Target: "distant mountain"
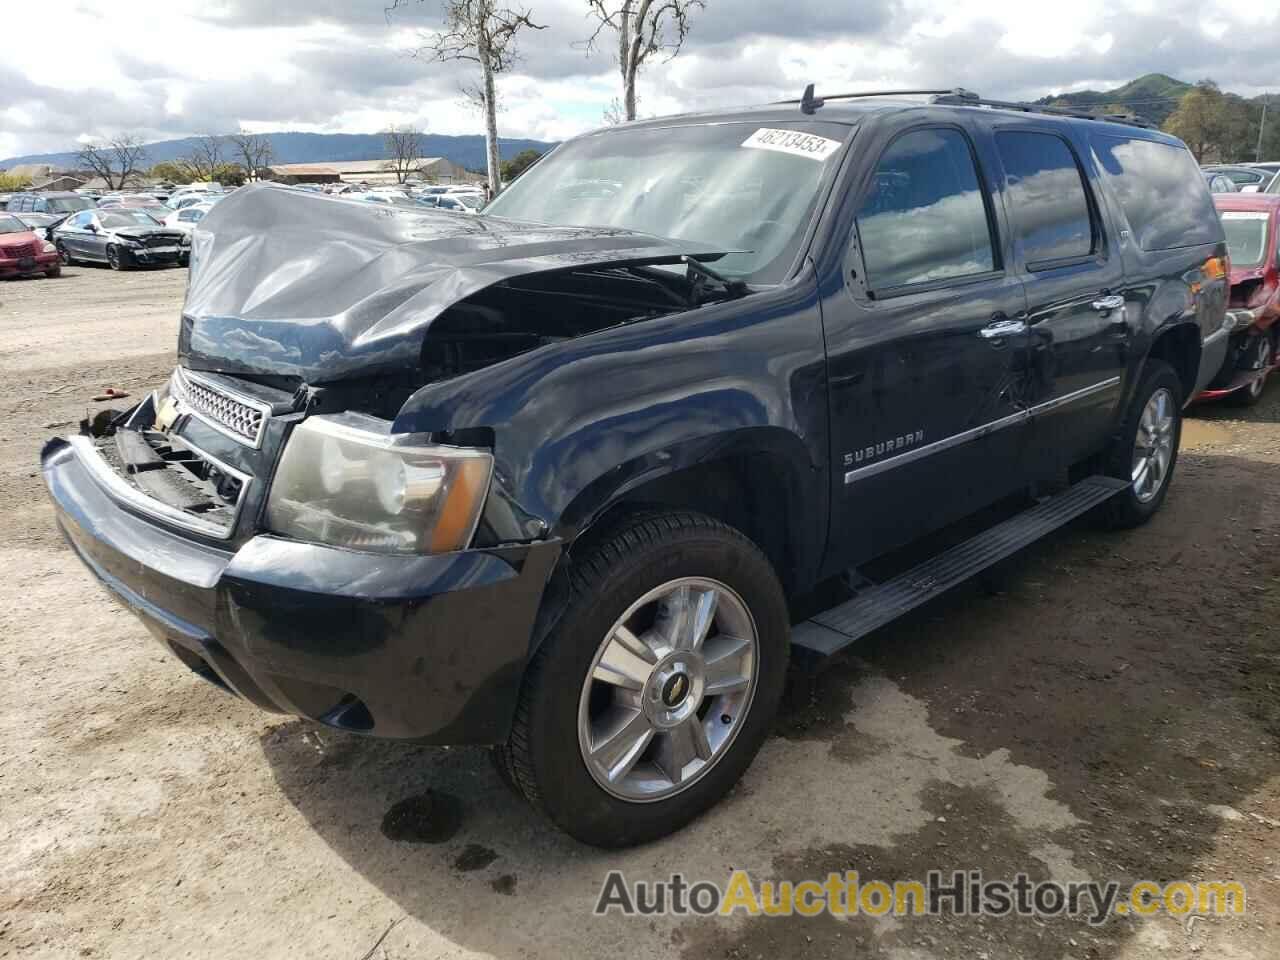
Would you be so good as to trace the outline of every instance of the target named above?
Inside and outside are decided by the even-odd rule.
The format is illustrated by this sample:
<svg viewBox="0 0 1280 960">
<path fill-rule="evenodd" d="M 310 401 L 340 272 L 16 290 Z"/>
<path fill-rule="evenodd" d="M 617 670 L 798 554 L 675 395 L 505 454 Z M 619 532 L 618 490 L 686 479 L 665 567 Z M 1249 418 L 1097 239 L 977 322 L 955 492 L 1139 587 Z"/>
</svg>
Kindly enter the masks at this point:
<svg viewBox="0 0 1280 960">
<path fill-rule="evenodd" d="M 1108 91 L 1087 90 L 1042 98 L 1036 102 L 1040 104 L 1062 106 L 1095 112 L 1103 112 L 1110 107 L 1115 107 L 1158 125 L 1162 124 L 1176 108 L 1181 97 L 1192 89 L 1195 85 L 1158 73 L 1148 74 Z"/>
<path fill-rule="evenodd" d="M 388 156 L 381 134 L 323 134 L 296 132 L 267 133 L 272 142 L 274 161 L 278 163 L 294 163 L 380 159 Z M 478 135 L 456 136 L 424 134 L 422 138 L 422 157 L 442 157 L 473 170 L 483 170 L 486 165 L 484 137 Z M 178 160 L 191 154 L 199 139 L 191 137 L 147 144 L 147 164 Z M 49 164 L 60 169 L 76 168 L 76 153 L 72 151 L 11 157 L 0 161 L 0 170 L 22 164 Z M 526 148 L 544 152 L 556 144 L 536 140 L 499 138 L 499 149 L 502 159 L 510 159 Z"/>
</svg>

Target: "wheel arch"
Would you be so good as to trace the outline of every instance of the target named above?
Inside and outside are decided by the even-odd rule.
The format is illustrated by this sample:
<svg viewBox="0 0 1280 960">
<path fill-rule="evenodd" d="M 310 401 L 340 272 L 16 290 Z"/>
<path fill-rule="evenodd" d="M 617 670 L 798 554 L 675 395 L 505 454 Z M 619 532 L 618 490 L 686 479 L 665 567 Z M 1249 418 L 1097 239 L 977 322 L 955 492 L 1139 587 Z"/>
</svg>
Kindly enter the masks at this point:
<svg viewBox="0 0 1280 960">
<path fill-rule="evenodd" d="M 825 525 L 816 522 L 826 515 L 826 490 L 820 466 L 812 462 L 805 443 L 791 432 L 779 427 L 756 427 L 735 431 L 730 435 L 691 441 L 637 458 L 614 469 L 581 490 L 569 503 L 550 532 L 568 544 L 563 561 L 586 549 L 613 528 L 621 517 L 652 510 L 688 510 L 708 515 L 742 532 L 762 550 L 788 593 L 802 588 L 812 581 L 825 545 Z"/>
<path fill-rule="evenodd" d="M 1142 366 L 1146 367 L 1151 360 L 1160 360 L 1169 364 L 1177 374 L 1183 389 L 1183 401 L 1188 403 L 1195 395 L 1199 376 L 1202 350 L 1199 326 L 1190 321 L 1168 325 L 1154 332 L 1151 343 Z"/>
</svg>

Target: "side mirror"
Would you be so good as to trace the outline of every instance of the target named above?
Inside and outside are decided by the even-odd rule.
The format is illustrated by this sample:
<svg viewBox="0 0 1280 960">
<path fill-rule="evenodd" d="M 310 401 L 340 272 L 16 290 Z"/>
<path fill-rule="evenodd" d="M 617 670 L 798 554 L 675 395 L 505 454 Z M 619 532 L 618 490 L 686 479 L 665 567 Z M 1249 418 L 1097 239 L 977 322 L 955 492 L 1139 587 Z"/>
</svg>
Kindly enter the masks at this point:
<svg viewBox="0 0 1280 960">
<path fill-rule="evenodd" d="M 93 223 L 86 224 L 86 229 L 90 232 L 97 233 L 98 229 L 97 225 Z"/>
</svg>

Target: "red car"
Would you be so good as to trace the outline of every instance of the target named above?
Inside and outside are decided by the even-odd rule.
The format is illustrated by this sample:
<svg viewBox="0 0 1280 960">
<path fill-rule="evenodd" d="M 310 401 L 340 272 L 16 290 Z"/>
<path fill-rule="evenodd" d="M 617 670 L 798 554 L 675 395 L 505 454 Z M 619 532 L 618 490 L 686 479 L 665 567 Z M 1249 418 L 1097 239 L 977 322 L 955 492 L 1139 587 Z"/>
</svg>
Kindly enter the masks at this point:
<svg viewBox="0 0 1280 960">
<path fill-rule="evenodd" d="M 1230 257 L 1230 295 L 1228 319 L 1233 322 L 1230 345 L 1222 368 L 1199 399 L 1227 398 L 1247 406 L 1256 403 L 1262 396 L 1268 374 L 1280 366 L 1280 323 L 1280 254 L 1277 225 L 1280 214 L 1280 195 L 1235 193 L 1215 195 L 1213 199 L 1223 221 Z"/>
<path fill-rule="evenodd" d="M 54 245 L 30 227 L 13 215 L 0 212 L 0 278 L 44 273 L 48 277 L 57 277 L 61 270 L 59 256 Z"/>
</svg>

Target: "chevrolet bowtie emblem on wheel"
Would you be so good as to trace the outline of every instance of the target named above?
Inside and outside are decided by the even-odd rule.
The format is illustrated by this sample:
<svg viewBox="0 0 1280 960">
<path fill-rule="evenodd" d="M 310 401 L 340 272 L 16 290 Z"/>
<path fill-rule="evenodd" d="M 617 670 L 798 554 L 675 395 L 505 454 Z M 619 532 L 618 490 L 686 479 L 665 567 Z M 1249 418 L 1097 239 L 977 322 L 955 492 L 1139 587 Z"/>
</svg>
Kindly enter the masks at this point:
<svg viewBox="0 0 1280 960">
<path fill-rule="evenodd" d="M 682 702 L 687 692 L 689 684 L 687 676 L 682 673 L 677 673 L 669 679 L 662 693 L 663 702 L 669 708 L 674 708 Z"/>
</svg>

